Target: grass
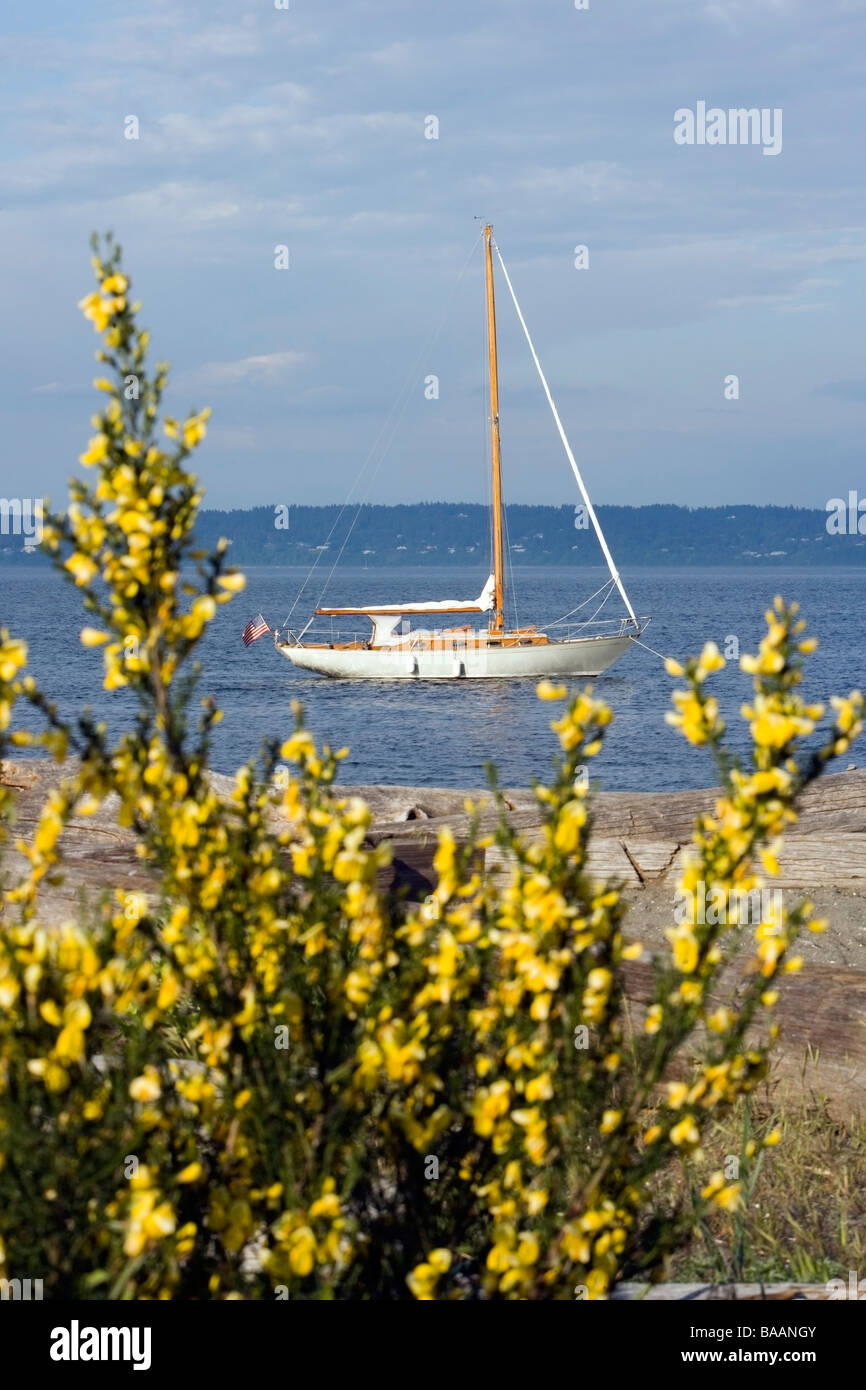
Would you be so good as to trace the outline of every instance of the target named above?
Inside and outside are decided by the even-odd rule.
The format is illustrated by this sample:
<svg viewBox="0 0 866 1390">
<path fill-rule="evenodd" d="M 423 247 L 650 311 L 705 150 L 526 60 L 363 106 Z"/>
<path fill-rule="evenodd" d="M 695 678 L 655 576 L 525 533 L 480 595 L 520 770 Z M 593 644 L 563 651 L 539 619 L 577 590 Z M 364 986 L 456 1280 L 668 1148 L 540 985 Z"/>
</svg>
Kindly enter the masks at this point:
<svg viewBox="0 0 866 1390">
<path fill-rule="evenodd" d="M 674 1257 L 666 1278 L 678 1282 L 787 1282 L 822 1283 L 858 1270 L 858 1277 L 866 1276 L 866 1114 L 841 1117 L 838 1105 L 806 1091 L 801 1099 L 776 1101 L 769 1086 L 766 1092 L 741 1103 L 731 1115 L 712 1130 L 703 1146 L 708 1167 L 721 1168 L 732 1158 L 739 1159 L 742 1205 L 738 1212 L 716 1210 L 700 1223 L 693 1245 Z M 760 1148 L 761 1137 L 774 1127 L 782 1131 L 781 1143 L 769 1149 Z M 682 1175 L 671 1197 L 688 1194 L 689 1181 Z M 759 1144 L 752 1159 L 745 1158 L 745 1147 L 751 1138 Z"/>
</svg>

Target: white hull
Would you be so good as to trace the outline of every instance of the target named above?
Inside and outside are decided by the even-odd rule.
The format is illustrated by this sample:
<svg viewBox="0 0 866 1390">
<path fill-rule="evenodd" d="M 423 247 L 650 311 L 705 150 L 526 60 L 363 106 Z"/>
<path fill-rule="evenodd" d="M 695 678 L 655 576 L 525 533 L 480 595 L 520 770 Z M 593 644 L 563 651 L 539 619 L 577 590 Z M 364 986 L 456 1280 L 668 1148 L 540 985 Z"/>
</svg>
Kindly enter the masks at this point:
<svg viewBox="0 0 866 1390">
<path fill-rule="evenodd" d="M 338 648 L 312 647 L 277 643 L 277 649 L 297 667 L 336 679 L 484 679 L 594 677 L 609 669 L 633 642 L 633 636 L 626 635 L 580 638 L 530 646 L 453 648 L 449 650 L 342 650 Z"/>
</svg>

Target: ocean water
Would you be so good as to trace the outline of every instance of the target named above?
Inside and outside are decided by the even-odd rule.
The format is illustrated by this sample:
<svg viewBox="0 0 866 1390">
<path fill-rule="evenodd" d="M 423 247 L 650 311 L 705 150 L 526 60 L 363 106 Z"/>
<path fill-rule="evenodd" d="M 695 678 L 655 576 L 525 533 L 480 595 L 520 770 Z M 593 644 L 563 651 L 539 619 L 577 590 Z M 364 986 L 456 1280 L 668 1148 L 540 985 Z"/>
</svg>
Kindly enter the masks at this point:
<svg viewBox="0 0 866 1390">
<path fill-rule="evenodd" d="M 284 623 L 306 575 L 306 570 L 249 568 L 246 592 L 219 610 L 201 650 L 200 693 L 214 696 L 225 717 L 215 734 L 213 766 L 229 773 L 254 753 L 264 737 L 285 737 L 292 727 L 290 700 L 301 699 L 317 738 L 352 749 L 341 774 L 346 783 L 393 783 L 468 788 L 485 786 L 485 762 L 495 762 L 503 786 L 524 786 L 549 774 L 557 741 L 548 727 L 554 707 L 536 699 L 533 681 L 380 682 L 333 681 L 294 670 L 266 636 L 246 650 L 239 635 L 247 619 L 261 610 L 273 628 Z M 721 648 L 734 637 L 743 651 L 755 651 L 762 632 L 764 611 L 776 592 L 798 601 L 821 647 L 808 661 L 804 691 L 813 699 L 866 687 L 866 635 L 860 617 L 866 610 L 866 569 L 625 569 L 624 580 L 636 612 L 653 618 L 643 640 L 656 651 L 682 659 L 713 638 Z M 713 784 L 713 763 L 703 751 L 692 749 L 663 721 L 673 683 L 658 656 L 635 645 L 608 674 L 593 681 L 595 691 L 611 705 L 615 718 L 593 770 L 607 789 L 665 791 Z M 114 733 L 131 725 L 135 703 L 128 693 L 101 690 L 101 652 L 82 648 L 77 637 L 84 620 L 79 593 L 51 570 L 2 567 L 0 571 L 0 624 L 29 639 L 31 672 L 67 717 L 89 703 Z M 478 570 L 377 570 L 370 568 L 338 571 L 328 591 L 328 602 L 349 606 L 477 595 L 487 575 Z M 529 568 L 513 572 L 517 616 L 523 624 L 555 621 L 605 582 L 605 571 Z M 752 685 L 733 662 L 713 679 L 734 750 L 745 746 L 740 708 Z M 320 580 L 310 583 L 293 614 L 292 626 L 303 626 L 319 598 Z M 621 616 L 619 600 L 610 599 L 602 616 Z M 866 757 L 855 748 L 845 763 Z"/>
</svg>

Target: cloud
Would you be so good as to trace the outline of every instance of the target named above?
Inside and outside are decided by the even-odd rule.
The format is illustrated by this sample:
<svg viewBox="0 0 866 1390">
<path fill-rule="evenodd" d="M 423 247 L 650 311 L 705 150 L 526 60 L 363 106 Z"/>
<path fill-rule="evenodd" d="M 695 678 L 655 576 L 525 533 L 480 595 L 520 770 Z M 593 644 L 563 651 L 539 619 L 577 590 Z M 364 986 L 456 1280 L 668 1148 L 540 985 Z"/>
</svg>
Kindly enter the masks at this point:
<svg viewBox="0 0 866 1390">
<path fill-rule="evenodd" d="M 801 7 L 800 0 L 707 0 L 704 6 L 704 13 L 711 21 L 722 24 L 731 29 L 738 29 L 744 20 L 770 20 L 794 16 Z"/>
<path fill-rule="evenodd" d="M 144 222 L 158 222 L 162 226 L 204 227 L 237 219 L 243 209 L 241 199 L 218 185 L 192 181 L 177 181 L 160 184 L 154 187 L 121 195 L 113 200 L 113 213 L 122 225 Z"/>
<path fill-rule="evenodd" d="M 395 41 L 382 48 L 371 52 L 367 56 L 370 61 L 389 68 L 408 69 L 412 59 L 417 50 L 415 45 L 402 41 Z"/>
<path fill-rule="evenodd" d="M 215 6 L 208 4 L 208 12 L 196 15 L 188 1 L 186 15 L 181 7 L 152 0 L 144 10 L 130 9 L 126 14 L 109 19 L 101 12 L 91 25 L 83 13 L 78 27 L 68 26 L 53 33 L 43 25 L 34 33 L 8 33 L 4 39 L 4 51 L 15 64 L 41 70 L 58 70 L 67 75 L 72 68 L 108 69 L 155 66 L 177 70 L 197 68 L 203 59 L 237 59 L 260 56 L 274 36 L 252 12 L 243 20 L 220 23 L 212 12 Z"/>
<path fill-rule="evenodd" d="M 636 176 L 619 164 L 605 161 L 589 161 L 581 164 L 562 167 L 540 167 L 516 180 L 515 185 L 518 191 L 543 199 L 558 198 L 586 198 L 590 203 L 615 201 L 626 199 L 645 201 L 660 194 L 660 182 Z"/>
<path fill-rule="evenodd" d="M 308 353 L 290 350 L 269 354 L 255 355 L 235 361 L 206 363 L 181 380 L 184 385 L 268 385 L 276 384 L 295 368 L 312 360 Z"/>
<path fill-rule="evenodd" d="M 782 260 L 791 266 L 811 266 L 831 264 L 841 265 L 866 261 L 866 241 L 862 240 L 858 243 L 846 241 L 822 247 L 815 247 L 790 254 Z M 862 238 L 864 234 L 858 229 L 858 235 Z"/>
<path fill-rule="evenodd" d="M 807 312 L 830 307 L 827 301 L 806 301 L 805 297 L 820 289 L 839 284 L 837 280 L 828 279 L 824 277 L 810 277 L 801 280 L 790 288 L 779 292 L 759 292 L 726 297 L 715 300 L 711 307 L 721 309 L 736 309 L 757 306 L 771 307 L 781 312 Z"/>
<path fill-rule="evenodd" d="M 212 423 L 208 433 L 208 443 L 211 448 L 217 451 L 229 450 L 233 451 L 251 451 L 260 447 L 261 442 L 258 431 L 252 426 L 228 426 Z"/>
<path fill-rule="evenodd" d="M 354 229 L 359 228 L 368 228 L 372 230 L 378 230 L 382 228 L 403 228 L 410 229 L 431 222 L 430 214 L 421 212 L 404 213 L 387 210 L 370 210 L 354 212 L 345 219 L 346 225 Z"/>
<path fill-rule="evenodd" d="M 156 145 L 153 152 L 160 155 L 197 154 L 236 148 L 251 152 L 265 153 L 283 147 L 288 129 L 297 130 L 297 118 L 303 106 L 311 100 L 310 88 L 287 82 L 264 89 L 260 102 L 231 104 L 218 111 L 169 112 L 157 119 Z"/>
<path fill-rule="evenodd" d="M 847 380 L 831 381 L 814 388 L 812 394 L 823 397 L 830 397 L 847 401 L 866 404 L 866 379 Z"/>
</svg>

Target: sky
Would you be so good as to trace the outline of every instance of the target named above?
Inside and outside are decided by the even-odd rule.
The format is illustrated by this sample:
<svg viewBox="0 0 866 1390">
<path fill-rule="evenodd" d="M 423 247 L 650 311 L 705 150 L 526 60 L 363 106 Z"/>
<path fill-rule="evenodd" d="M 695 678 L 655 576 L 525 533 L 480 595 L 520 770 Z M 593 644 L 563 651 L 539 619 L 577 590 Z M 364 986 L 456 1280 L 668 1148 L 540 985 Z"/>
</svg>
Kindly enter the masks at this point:
<svg viewBox="0 0 866 1390">
<path fill-rule="evenodd" d="M 866 485 L 863 450 L 866 398 L 864 147 L 866 0 L 588 0 L 371 0 L 177 0 L 5 0 L 0 15 L 0 267 L 2 495 L 62 498 L 91 429 L 94 335 L 75 305 L 91 289 L 89 234 L 110 228 L 121 243 L 155 356 L 173 363 L 169 405 L 180 412 L 210 404 L 214 414 L 196 465 L 213 507 L 361 501 L 485 500 L 488 493 L 481 218 L 490 219 L 590 493 L 597 503 L 790 504 L 817 507 Z M 498 284 L 504 494 L 513 502 L 571 503 L 578 495 L 501 278 Z M 677 144 L 675 113 L 699 106 L 779 111 L 780 152 L 756 144 Z M 288 247 L 289 269 L 275 268 L 277 246 Z M 588 247 L 588 266 L 576 267 L 575 247 Z"/>
</svg>

